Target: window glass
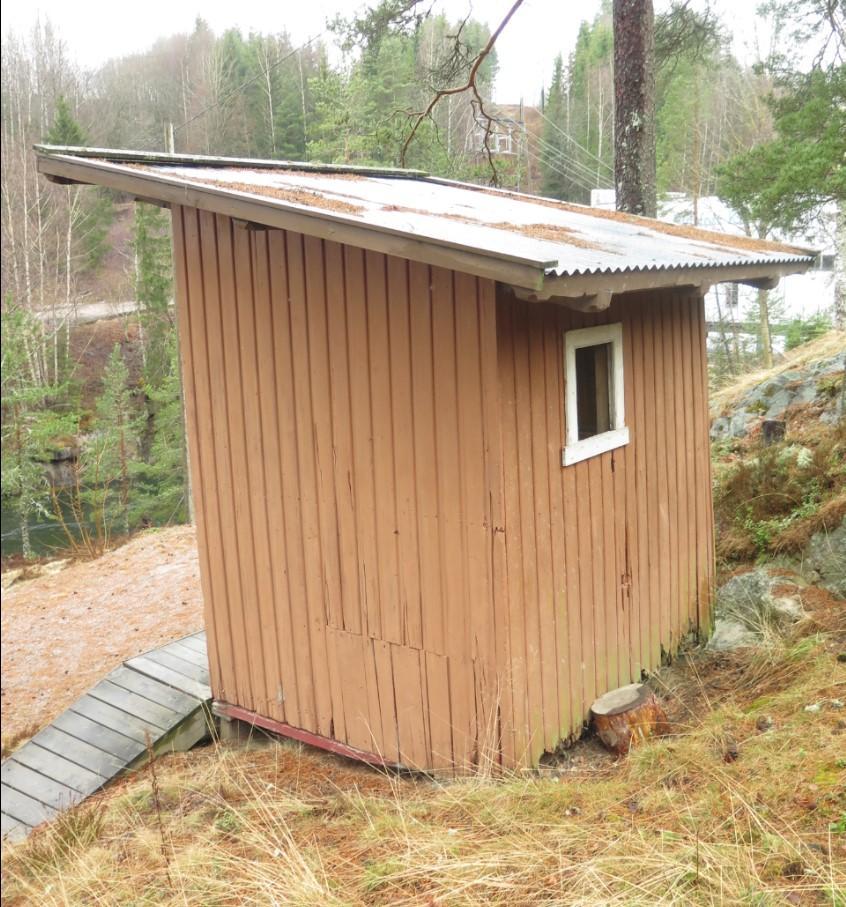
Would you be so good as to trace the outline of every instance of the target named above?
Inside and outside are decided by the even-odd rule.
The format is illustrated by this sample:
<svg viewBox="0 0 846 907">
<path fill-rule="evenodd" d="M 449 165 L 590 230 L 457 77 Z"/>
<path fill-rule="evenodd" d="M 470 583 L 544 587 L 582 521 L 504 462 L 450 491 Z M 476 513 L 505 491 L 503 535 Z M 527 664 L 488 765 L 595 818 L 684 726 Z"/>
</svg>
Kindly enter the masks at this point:
<svg viewBox="0 0 846 907">
<path fill-rule="evenodd" d="M 610 430 L 613 424 L 611 405 L 611 368 L 612 354 L 611 343 L 596 344 L 575 349 L 578 437 L 579 441 Z"/>
</svg>

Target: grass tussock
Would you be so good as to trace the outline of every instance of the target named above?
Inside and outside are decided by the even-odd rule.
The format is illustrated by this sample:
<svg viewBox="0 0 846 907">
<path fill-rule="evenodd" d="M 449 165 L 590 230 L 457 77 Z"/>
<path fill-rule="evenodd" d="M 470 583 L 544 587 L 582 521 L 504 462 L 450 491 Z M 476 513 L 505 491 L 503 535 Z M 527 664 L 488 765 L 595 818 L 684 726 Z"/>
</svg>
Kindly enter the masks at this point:
<svg viewBox="0 0 846 907">
<path fill-rule="evenodd" d="M 756 652 L 681 657 L 658 678 L 675 734 L 643 745 L 619 763 L 608 758 L 577 770 L 444 781 L 384 774 L 287 743 L 253 751 L 217 746 L 159 760 L 154 784 L 148 771 L 137 774 L 3 854 L 4 902 L 10 905 L 295 905 L 619 905 L 816 904 L 843 907 L 846 888 L 846 711 L 835 704 L 846 697 L 846 665 L 837 659 L 846 647 L 846 604 L 822 597 L 790 638 Z"/>
<path fill-rule="evenodd" d="M 29 724 L 14 732 L 9 734 L 3 734 L 0 738 L 0 758 L 4 759 L 34 736 L 41 729 L 37 723 Z"/>
</svg>

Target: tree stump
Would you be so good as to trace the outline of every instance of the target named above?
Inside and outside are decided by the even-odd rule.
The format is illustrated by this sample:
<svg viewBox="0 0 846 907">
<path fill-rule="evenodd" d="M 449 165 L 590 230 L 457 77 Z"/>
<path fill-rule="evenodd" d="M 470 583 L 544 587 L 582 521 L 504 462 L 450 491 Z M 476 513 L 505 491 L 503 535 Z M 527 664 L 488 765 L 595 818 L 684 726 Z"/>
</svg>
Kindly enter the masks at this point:
<svg viewBox="0 0 846 907">
<path fill-rule="evenodd" d="M 770 446 L 784 440 L 786 431 L 786 424 L 784 420 L 763 420 L 761 424 L 761 438 L 763 446 Z"/>
<path fill-rule="evenodd" d="M 605 746 L 617 755 L 625 755 L 632 746 L 652 736 L 659 736 L 669 733 L 669 725 L 666 715 L 654 693 L 642 684 L 631 684 L 606 693 L 594 702 L 591 709 L 597 734 Z"/>
</svg>

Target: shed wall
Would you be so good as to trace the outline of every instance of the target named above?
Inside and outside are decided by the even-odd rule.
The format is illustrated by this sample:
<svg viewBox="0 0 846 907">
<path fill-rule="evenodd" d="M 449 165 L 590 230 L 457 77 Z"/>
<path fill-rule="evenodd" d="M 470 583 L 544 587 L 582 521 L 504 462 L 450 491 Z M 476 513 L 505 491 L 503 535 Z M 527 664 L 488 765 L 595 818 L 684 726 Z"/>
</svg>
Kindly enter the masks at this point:
<svg viewBox="0 0 846 907">
<path fill-rule="evenodd" d="M 268 717 L 412 766 L 448 766 L 477 760 L 494 669 L 490 486 L 499 472 L 494 282 L 280 230 L 253 230 L 235 226 L 230 218 L 174 206 L 173 217 L 186 404 L 214 696 Z"/>
<path fill-rule="evenodd" d="M 713 559 L 702 300 L 686 293 L 618 297 L 603 316 L 582 316 L 555 305 L 518 302 L 487 280 L 286 231 L 247 229 L 220 215 L 173 206 L 174 246 L 187 419 L 213 691 L 219 700 L 409 766 L 446 768 L 500 758 L 509 765 L 530 763 L 580 726 L 594 697 L 656 666 L 691 624 L 704 617 Z M 627 420 L 633 437 L 629 446 L 563 469 L 563 330 L 619 319 L 624 322 Z"/>
<path fill-rule="evenodd" d="M 498 607 L 499 663 L 509 666 L 511 699 L 503 702 L 512 736 L 502 743 L 518 760 L 532 762 L 569 733 L 577 734 L 594 698 L 611 689 L 640 679 L 641 671 L 659 667 L 663 652 L 672 652 L 688 629 L 706 622 L 714 562 L 703 301 L 696 291 L 680 290 L 616 296 L 607 312 L 586 316 L 555 304 L 528 304 L 501 290 L 498 302 L 498 360 L 502 411 L 503 523 L 505 529 L 507 594 Z M 623 325 L 626 423 L 631 437 L 629 444 L 562 469 L 561 452 L 565 436 L 564 373 L 564 334 L 567 330 L 621 321 Z"/>
</svg>

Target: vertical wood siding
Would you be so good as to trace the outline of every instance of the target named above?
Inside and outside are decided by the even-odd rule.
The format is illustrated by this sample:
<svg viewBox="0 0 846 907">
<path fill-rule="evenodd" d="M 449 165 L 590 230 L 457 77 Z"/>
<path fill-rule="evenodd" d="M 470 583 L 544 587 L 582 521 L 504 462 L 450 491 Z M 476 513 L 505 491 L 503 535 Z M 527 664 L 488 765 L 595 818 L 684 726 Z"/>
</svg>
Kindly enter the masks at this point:
<svg viewBox="0 0 846 907">
<path fill-rule="evenodd" d="M 663 653 L 675 650 L 684 634 L 708 620 L 709 589 L 714 574 L 703 310 L 701 299 L 693 293 L 678 291 L 615 297 L 608 312 L 585 316 L 553 304 L 527 304 L 502 291 L 498 303 L 498 366 L 500 375 L 507 600 L 500 623 L 506 633 L 511 682 L 510 715 L 506 723 L 516 761 L 531 764 L 568 734 L 577 734 L 596 695 L 640 678 L 642 670 L 658 667 Z M 564 333 L 568 330 L 617 321 L 623 324 L 626 422 L 630 430 L 630 444 L 564 468 L 560 466 L 565 427 L 564 388 Z"/>
<path fill-rule="evenodd" d="M 452 767 L 478 762 L 486 743 L 496 684 L 491 478 L 500 476 L 496 387 L 496 309 L 494 283 L 301 235 L 241 228 L 227 218 L 189 208 L 173 208 L 186 403 L 214 695 L 265 716 L 416 767 Z"/>
<path fill-rule="evenodd" d="M 700 302 L 686 295 L 626 297 L 601 317 L 584 317 L 552 305 L 517 303 L 487 280 L 279 230 L 249 230 L 215 214 L 173 207 L 177 293 L 187 418 L 213 690 L 217 697 L 263 715 L 411 766 L 459 770 L 489 758 L 511 765 L 530 763 L 580 726 L 595 695 L 639 676 L 705 614 L 712 557 L 703 322 Z M 563 330 L 623 320 L 630 446 L 563 469 Z"/>
</svg>

